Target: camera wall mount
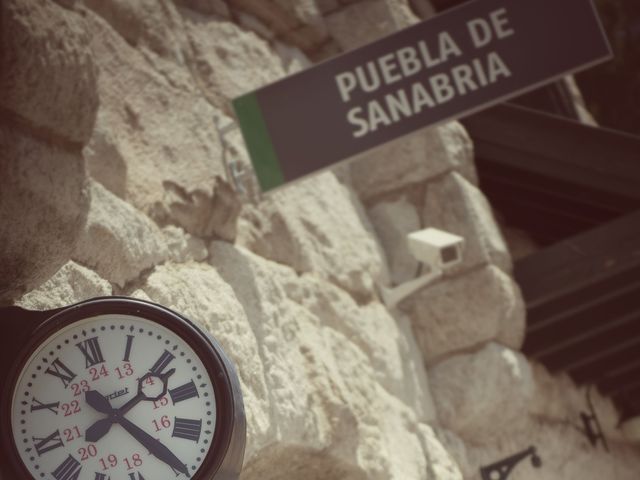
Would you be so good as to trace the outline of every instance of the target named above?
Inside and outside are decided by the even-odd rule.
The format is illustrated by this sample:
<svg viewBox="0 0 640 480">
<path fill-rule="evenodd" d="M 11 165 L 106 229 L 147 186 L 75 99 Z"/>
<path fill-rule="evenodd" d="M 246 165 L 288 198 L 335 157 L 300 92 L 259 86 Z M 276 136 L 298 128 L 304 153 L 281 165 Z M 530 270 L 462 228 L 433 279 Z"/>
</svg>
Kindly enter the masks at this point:
<svg viewBox="0 0 640 480">
<path fill-rule="evenodd" d="M 448 271 L 462 262 L 465 241 L 463 237 L 435 228 L 428 228 L 407 234 L 408 249 L 415 259 L 429 267 L 428 273 L 392 288 L 379 285 L 380 295 L 387 308 L 394 308 L 404 299 L 440 279 Z"/>
</svg>

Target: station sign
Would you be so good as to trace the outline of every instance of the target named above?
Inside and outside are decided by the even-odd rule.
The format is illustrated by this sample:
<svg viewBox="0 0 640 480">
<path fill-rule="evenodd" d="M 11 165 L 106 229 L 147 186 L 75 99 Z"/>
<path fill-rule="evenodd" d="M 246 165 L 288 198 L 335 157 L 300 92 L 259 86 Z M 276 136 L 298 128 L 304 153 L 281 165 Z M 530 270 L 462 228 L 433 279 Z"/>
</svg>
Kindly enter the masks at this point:
<svg viewBox="0 0 640 480">
<path fill-rule="evenodd" d="M 258 179 L 263 191 L 268 191 L 326 168 L 422 128 L 467 115 L 507 100 L 571 73 L 584 69 L 611 58 L 611 51 L 595 9 L 592 0 L 475 0 L 355 50 L 349 52 L 235 99 L 233 106 Z"/>
</svg>

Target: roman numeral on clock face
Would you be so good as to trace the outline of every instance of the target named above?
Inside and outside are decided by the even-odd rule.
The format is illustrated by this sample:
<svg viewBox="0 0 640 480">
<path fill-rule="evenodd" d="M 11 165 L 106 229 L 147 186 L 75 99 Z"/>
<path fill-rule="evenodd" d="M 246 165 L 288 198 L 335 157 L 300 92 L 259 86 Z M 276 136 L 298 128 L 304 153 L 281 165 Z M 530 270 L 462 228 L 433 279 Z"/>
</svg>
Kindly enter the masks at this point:
<svg viewBox="0 0 640 480">
<path fill-rule="evenodd" d="M 63 383 L 66 389 L 70 383 L 76 376 L 65 364 L 58 359 L 55 359 L 52 363 L 50 367 L 44 372 L 59 378 Z"/>
<path fill-rule="evenodd" d="M 181 438 L 197 442 L 199 441 L 202 425 L 202 420 L 196 420 L 177 418 L 176 416 L 174 423 L 174 427 L 172 437 Z"/>
<path fill-rule="evenodd" d="M 163 370 L 168 366 L 171 361 L 175 358 L 173 354 L 165 350 L 161 356 L 151 368 L 150 371 L 154 376 L 160 376 Z"/>
<path fill-rule="evenodd" d="M 129 473 L 129 480 L 145 480 L 143 476 L 138 472 L 134 473 Z"/>
<path fill-rule="evenodd" d="M 52 473 L 53 477 L 57 480 L 77 480 L 79 477 L 81 469 L 82 468 L 79 462 L 70 454 Z"/>
<path fill-rule="evenodd" d="M 86 363 L 86 368 L 94 366 L 105 361 L 102 354 L 98 339 L 98 337 L 93 337 L 81 342 L 76 344 L 85 357 Z"/>
<path fill-rule="evenodd" d="M 168 390 L 174 405 L 179 402 L 195 397 L 199 397 L 198 391 L 192 379 L 190 382 L 181 386 Z"/>
<path fill-rule="evenodd" d="M 104 473 L 95 472 L 95 476 L 94 480 L 111 480 L 111 477 L 107 477 Z"/>
<path fill-rule="evenodd" d="M 32 412 L 45 409 L 48 410 L 57 415 L 58 413 L 58 409 L 60 402 L 50 403 L 46 404 L 41 402 L 34 397 L 32 400 L 31 411 Z"/>
<path fill-rule="evenodd" d="M 125 352 L 123 360 L 123 362 L 129 362 L 130 360 L 130 356 L 132 347 L 133 339 L 136 338 L 132 335 L 127 335 L 127 339 L 126 343 Z"/>
<path fill-rule="evenodd" d="M 46 453 L 50 451 L 63 446 L 62 440 L 58 429 L 55 432 L 45 438 L 41 438 L 33 437 L 34 446 L 39 456 L 41 456 Z"/>
</svg>

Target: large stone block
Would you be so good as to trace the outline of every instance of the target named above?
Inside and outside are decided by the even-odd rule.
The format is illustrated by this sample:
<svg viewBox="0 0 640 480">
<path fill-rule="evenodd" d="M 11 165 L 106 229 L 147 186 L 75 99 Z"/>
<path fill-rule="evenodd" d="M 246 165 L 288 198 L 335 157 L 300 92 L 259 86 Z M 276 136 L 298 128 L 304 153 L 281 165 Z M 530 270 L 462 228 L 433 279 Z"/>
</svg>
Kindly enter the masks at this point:
<svg viewBox="0 0 640 480">
<path fill-rule="evenodd" d="M 452 271 L 459 272 L 483 264 L 494 264 L 506 272 L 510 272 L 512 267 L 510 254 L 494 217 L 489 203 L 480 190 L 459 174 L 454 172 L 428 185 L 423 213 L 423 224 L 427 227 L 433 227 L 465 237 L 465 244 L 462 263 Z"/>
<path fill-rule="evenodd" d="M 10 111 L 35 129 L 40 129 L 42 134 L 57 137 L 64 141 L 80 144 L 85 142 L 91 134 L 98 102 L 96 91 L 96 71 L 88 44 L 90 39 L 90 33 L 82 16 L 49 0 L 3 0 L 0 7 L 0 108 Z"/>
<path fill-rule="evenodd" d="M 276 41 L 274 44 L 274 49 L 280 58 L 287 75 L 291 75 L 312 66 L 311 60 L 298 48 L 289 46 L 281 42 Z"/>
<path fill-rule="evenodd" d="M 191 261 L 202 261 L 206 259 L 208 255 L 208 251 L 205 242 L 201 239 L 193 236 L 185 232 L 181 228 L 170 225 L 162 229 L 169 252 L 171 261 L 175 263 L 185 263 Z"/>
<path fill-rule="evenodd" d="M 225 352 L 235 364 L 241 384 L 247 421 L 247 458 L 274 437 L 277 426 L 273 421 L 269 387 L 266 382 L 261 347 L 262 337 L 257 337 L 252 328 L 247 317 L 247 312 L 230 287 L 212 266 L 192 263 L 181 265 L 168 264 L 157 267 L 139 288 L 130 295 L 153 301 L 169 307 L 186 316 L 213 335 L 219 341 Z"/>
<path fill-rule="evenodd" d="M 526 312 L 519 288 L 509 276 L 493 265 L 437 283 L 418 292 L 401 304 L 401 308 L 410 315 L 416 338 L 427 363 L 433 363 L 444 356 L 473 347 L 489 340 L 496 340 L 516 350 L 521 348 L 524 337 Z"/>
<path fill-rule="evenodd" d="M 408 246 L 407 235 L 420 229 L 420 218 L 417 208 L 404 197 L 396 201 L 384 202 L 377 204 L 368 211 L 369 217 L 386 255 L 389 269 L 389 274 L 392 284 L 397 285 L 416 277 L 419 271 L 419 263 L 410 252 Z"/>
<path fill-rule="evenodd" d="M 32 289 L 51 276 L 69 260 L 86 218 L 89 203 L 86 188 L 86 175 L 83 159 L 79 152 L 70 151 L 41 141 L 21 131 L 0 124 L 0 298 L 12 299 Z"/>
<path fill-rule="evenodd" d="M 65 306 L 95 297 L 112 295 L 112 287 L 107 281 L 94 272 L 70 260 L 49 279 L 37 288 L 31 291 L 18 300 L 16 304 L 24 308 L 35 310 L 51 309 Z"/>
<path fill-rule="evenodd" d="M 284 77 L 286 73 L 280 57 L 275 53 L 267 42 L 251 31 L 246 31 L 232 22 L 224 22 L 214 18 L 203 16 L 189 10 L 181 10 L 184 20 L 184 27 L 190 46 L 189 53 L 186 60 L 204 94 L 212 104 L 231 115 L 230 100 Z M 259 0 L 260 5 L 271 3 Z"/>
<path fill-rule="evenodd" d="M 229 4 L 232 8 L 249 13 L 260 19 L 265 24 L 280 38 L 286 42 L 308 52 L 318 48 L 328 40 L 328 34 L 322 13 L 317 1 L 313 0 L 229 0 Z"/>
<path fill-rule="evenodd" d="M 181 27 L 181 17 L 174 3 L 169 1 L 164 1 L 160 4 L 155 0 L 83 0 L 84 5 L 101 17 L 130 45 L 139 49 L 149 51 L 165 59 L 179 64 L 184 62 L 182 48 L 185 42 L 184 32 Z"/>
<path fill-rule="evenodd" d="M 161 231 L 150 219 L 130 205 L 120 199 L 96 182 L 91 182 L 91 204 L 87 221 L 73 256 L 74 260 L 93 269 L 104 278 L 121 287 L 138 277 L 142 271 L 161 263 L 169 258 L 169 252 Z"/>
<path fill-rule="evenodd" d="M 365 2 L 358 2 L 328 15 L 326 19 L 328 32 L 344 50 L 351 50 L 367 44 L 392 33 L 402 28 L 407 27 L 419 20 L 412 12 L 406 0 L 374 0 Z"/>
<path fill-rule="evenodd" d="M 456 442 L 452 441 L 453 434 L 445 435 L 443 430 L 437 428 L 430 425 L 422 424 L 420 427 L 426 460 L 426 479 L 443 480 L 462 480 L 466 478 L 460 465 L 459 461 L 463 459 L 466 460 L 466 452 L 464 445 L 461 441 Z"/>
<path fill-rule="evenodd" d="M 265 391 L 261 393 L 268 412 L 268 430 L 261 436 L 254 437 L 247 451 L 246 462 L 250 462 L 253 456 L 273 442 L 282 442 L 312 449 L 327 447 L 330 442 L 332 427 L 322 402 L 318 399 L 315 390 L 330 381 L 327 372 L 322 372 L 322 366 L 328 361 L 327 352 L 320 356 L 314 351 L 323 347 L 323 339 L 313 336 L 319 334 L 317 320 L 311 313 L 288 299 L 284 287 L 288 283 L 297 283 L 297 277 L 292 270 L 240 251 L 229 245 L 221 242 L 214 242 L 210 248 L 210 261 L 225 281 L 230 285 L 242 308 L 258 342 L 261 367 L 264 371 Z M 343 427 L 345 433 L 353 427 L 353 419 L 348 406 L 344 403 L 339 409 L 333 408 L 335 414 L 348 420 Z"/>
<path fill-rule="evenodd" d="M 329 479 L 352 480 L 366 480 L 370 478 L 364 470 L 333 456 L 330 452 L 301 447 L 294 444 L 283 445 L 279 443 L 275 443 L 244 463 L 241 478 L 243 480 L 294 480 L 303 477 L 307 480 L 325 480 Z"/>
<path fill-rule="evenodd" d="M 170 62 L 162 73 L 148 63 L 147 58 L 157 58 L 153 53 L 143 54 L 130 46 L 101 18 L 89 13 L 90 22 L 95 33 L 91 45 L 100 68 L 99 89 L 101 105 L 95 130 L 85 152 L 91 176 L 161 224 L 174 224 L 197 236 L 232 239 L 235 234 L 235 221 L 240 209 L 238 200 L 227 182 L 221 140 L 216 131 L 216 121 L 231 121 L 208 102 L 193 83 L 193 78 L 186 69 Z"/>
<path fill-rule="evenodd" d="M 435 419 L 435 411 L 431 398 L 422 356 L 413 336 L 409 319 L 401 315 L 394 318 L 382 304 L 375 302 L 359 306 L 346 292 L 311 275 L 303 275 L 303 281 L 286 284 L 285 289 L 287 296 L 317 317 L 323 328 L 332 328 L 342 333 L 366 354 L 373 368 L 375 379 L 386 391 L 409 406 L 420 421 L 431 421 Z"/>
<path fill-rule="evenodd" d="M 351 163 L 351 175 L 353 185 L 361 198 L 365 200 L 433 179 L 451 171 L 457 170 L 471 182 L 476 183 L 476 176 L 473 164 L 473 149 L 466 131 L 458 122 L 451 122 L 441 126 L 422 130 L 389 143 L 359 157 Z"/>
<path fill-rule="evenodd" d="M 210 261 L 234 291 L 258 340 L 267 391 L 264 397 L 268 403 L 272 430 L 266 436 L 256 439 L 247 453 L 244 476 L 249 479 L 266 478 L 296 478 L 293 472 L 309 472 L 310 478 L 326 478 L 326 470 L 315 472 L 324 465 L 335 465 L 330 471 L 343 478 L 392 479 L 425 478 L 426 464 L 418 427 L 419 420 L 431 421 L 433 413 L 419 354 L 406 336 L 408 329 L 399 328 L 381 305 L 358 306 L 348 294 L 333 285 L 311 275 L 299 276 L 290 268 L 268 261 L 245 250 L 222 242 L 213 242 L 210 247 Z M 284 467 L 279 463 L 288 451 L 288 461 Z"/>
<path fill-rule="evenodd" d="M 464 479 L 471 479 L 474 473 L 472 465 L 470 464 L 465 443 L 459 436 L 452 432 L 439 426 L 429 425 L 428 434 L 435 436 L 444 449 L 448 458 L 457 466 Z M 439 479 L 437 472 L 431 472 L 434 479 Z M 430 450 L 427 450 L 427 456 L 429 456 Z"/>
<path fill-rule="evenodd" d="M 327 172 L 301 181 L 268 195 L 257 207 L 248 206 L 244 209 L 238 229 L 237 243 L 268 259 L 291 266 L 299 273 L 312 272 L 319 277 L 324 278 L 361 297 L 372 297 L 374 281 L 385 274 L 384 256 L 372 236 L 372 229 L 358 201 L 347 188 L 339 183 L 333 173 Z"/>
<path fill-rule="evenodd" d="M 494 343 L 490 343 L 475 353 L 457 355 L 441 362 L 429 369 L 429 376 L 432 393 L 441 425 L 454 432 L 467 442 L 489 442 L 498 439 L 524 419 L 528 411 L 534 391 L 534 385 L 530 368 L 525 358 L 519 353 Z"/>
</svg>

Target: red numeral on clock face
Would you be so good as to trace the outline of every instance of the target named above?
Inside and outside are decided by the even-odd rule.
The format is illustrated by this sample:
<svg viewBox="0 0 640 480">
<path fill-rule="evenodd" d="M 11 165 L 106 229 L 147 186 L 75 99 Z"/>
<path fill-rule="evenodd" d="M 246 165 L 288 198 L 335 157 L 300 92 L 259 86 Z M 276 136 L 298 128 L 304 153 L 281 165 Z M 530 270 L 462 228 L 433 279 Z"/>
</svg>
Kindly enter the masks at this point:
<svg viewBox="0 0 640 480">
<path fill-rule="evenodd" d="M 78 449 L 77 452 L 80 457 L 80 460 L 83 461 L 87 460 L 91 457 L 95 457 L 97 454 L 97 449 L 95 445 L 91 444 L 89 444 L 86 448 L 84 447 Z"/>
<path fill-rule="evenodd" d="M 118 459 L 115 455 L 111 454 L 104 458 L 99 459 L 99 463 L 101 464 L 103 470 L 106 470 L 110 468 L 116 467 L 118 463 Z"/>
<path fill-rule="evenodd" d="M 74 393 L 74 396 L 79 396 L 83 393 L 90 390 L 89 384 L 88 384 L 87 380 L 82 380 L 78 383 L 74 383 L 70 385 L 71 388 Z"/>
<path fill-rule="evenodd" d="M 153 424 L 156 432 L 160 431 L 160 430 L 169 428 L 171 425 L 171 423 L 167 415 L 163 415 L 159 421 L 157 420 L 153 420 Z"/>
<path fill-rule="evenodd" d="M 115 369 L 119 379 L 123 379 L 132 375 L 133 375 L 134 371 L 130 363 L 124 363 L 124 364 L 121 369 L 120 367 Z"/>
<path fill-rule="evenodd" d="M 79 429 L 77 426 L 73 426 L 75 427 L 65 429 L 63 430 L 63 434 L 65 438 L 66 442 L 70 442 L 76 439 L 81 438 L 81 434 Z"/>
<path fill-rule="evenodd" d="M 91 381 L 96 381 L 103 377 L 108 377 L 109 373 L 105 366 L 104 365 L 98 369 L 97 367 L 92 367 L 88 370 L 91 376 Z"/>
<path fill-rule="evenodd" d="M 79 413 L 81 410 L 81 408 L 78 401 L 74 400 L 69 403 L 65 403 L 61 404 L 61 408 L 64 412 L 65 417 L 73 415 Z"/>
<path fill-rule="evenodd" d="M 168 398 L 165 396 L 158 400 L 153 402 L 153 410 L 158 409 L 167 405 L 168 405 Z"/>
<path fill-rule="evenodd" d="M 127 470 L 130 470 L 136 467 L 137 467 L 141 466 L 143 462 L 140 455 L 140 454 L 135 453 L 137 454 L 132 455 L 131 459 L 125 458 L 124 457 L 124 461 L 127 466 Z"/>
</svg>

